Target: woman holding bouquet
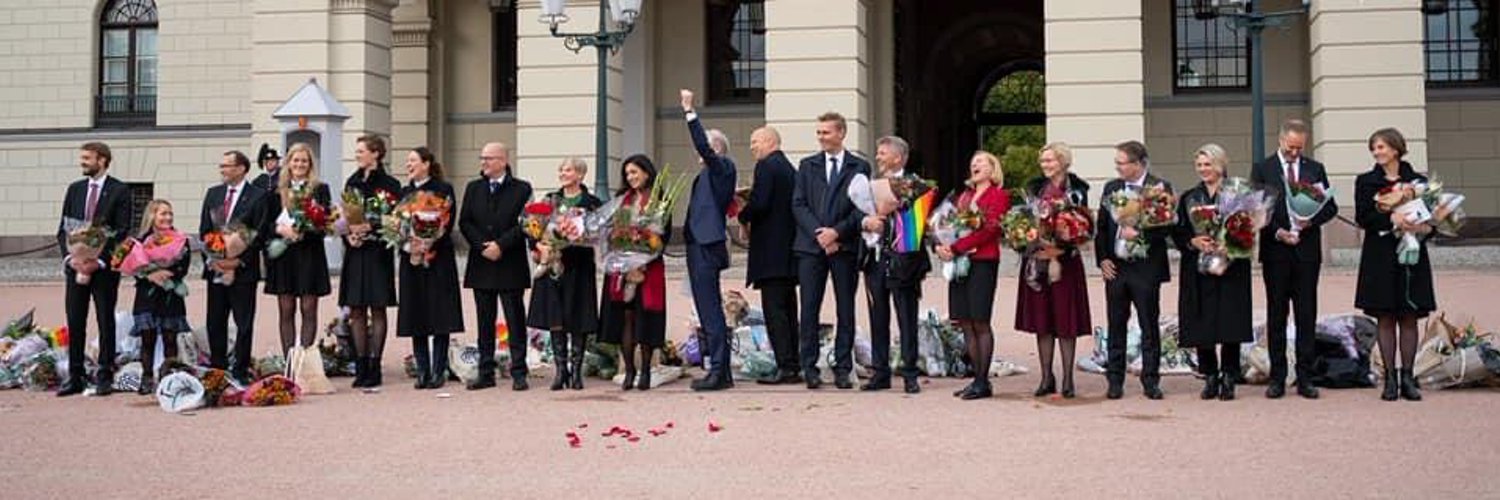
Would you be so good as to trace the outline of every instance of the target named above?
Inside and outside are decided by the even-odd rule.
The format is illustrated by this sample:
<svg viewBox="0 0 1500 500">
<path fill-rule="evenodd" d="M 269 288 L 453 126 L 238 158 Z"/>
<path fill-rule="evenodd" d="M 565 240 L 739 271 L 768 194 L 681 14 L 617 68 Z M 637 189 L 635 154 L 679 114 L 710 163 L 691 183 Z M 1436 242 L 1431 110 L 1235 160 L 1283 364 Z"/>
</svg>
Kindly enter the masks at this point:
<svg viewBox="0 0 1500 500">
<path fill-rule="evenodd" d="M 366 135 L 356 141 L 355 158 L 359 169 L 346 180 L 344 197 L 346 214 L 352 209 L 363 215 L 363 221 L 350 223 L 344 236 L 344 258 L 339 293 L 339 305 L 350 308 L 348 318 L 357 356 L 356 375 L 352 386 L 357 388 L 382 386 L 381 359 L 387 331 L 387 308 L 396 305 L 394 253 L 376 237 L 380 228 L 380 214 L 368 209 L 374 205 L 394 200 L 401 187 L 400 182 L 386 172 L 384 164 L 387 154 L 386 143 L 378 136 Z"/>
<path fill-rule="evenodd" d="M 1057 381 L 1052 371 L 1054 346 L 1060 349 L 1062 356 L 1061 396 L 1068 399 L 1075 396 L 1073 373 L 1077 337 L 1089 335 L 1092 328 L 1085 274 L 1079 250 L 1075 247 L 1061 248 L 1053 244 L 1047 243 L 1026 250 L 1023 260 L 1017 295 L 1015 327 L 1018 331 L 1035 334 L 1040 364 L 1043 368 L 1041 383 L 1033 395 L 1041 397 L 1058 392 Z M 1042 147 L 1039 161 L 1043 176 L 1027 181 L 1025 188 L 1028 197 L 1046 204 L 1062 202 L 1070 205 L 1088 207 L 1089 184 L 1070 172 L 1072 157 L 1071 149 L 1066 143 L 1056 142 Z M 1057 281 L 1052 281 L 1044 271 L 1035 279 L 1028 280 L 1028 266 L 1040 267 L 1034 272 L 1055 267 L 1059 271 Z"/>
<path fill-rule="evenodd" d="M 642 268 L 622 274 L 614 273 L 606 275 L 605 291 L 601 306 L 600 320 L 602 324 L 599 341 L 620 344 L 624 371 L 623 390 L 650 390 L 650 375 L 652 360 L 655 350 L 665 346 L 666 318 L 665 296 L 666 292 L 664 265 L 659 255 Z M 643 211 L 648 204 L 652 188 L 657 180 L 657 170 L 649 158 L 641 153 L 625 159 L 621 172 L 626 185 L 615 194 L 623 199 L 619 210 Z M 662 241 L 670 241 L 671 224 L 668 219 Z M 641 363 L 638 373 L 634 356 L 639 345 Z M 628 293 L 627 281 L 636 283 L 634 293 Z"/>
<path fill-rule="evenodd" d="M 599 312 L 596 285 L 596 268 L 593 248 L 586 245 L 572 245 L 560 251 L 561 272 L 555 275 L 550 272 L 534 280 L 531 293 L 527 326 L 550 331 L 556 376 L 550 388 L 555 391 L 566 387 L 576 390 L 583 389 L 583 366 L 587 337 L 598 329 Z M 558 168 L 560 188 L 546 196 L 546 202 L 557 211 L 579 210 L 590 211 L 598 209 L 602 203 L 582 183 L 588 172 L 588 165 L 581 159 L 569 157 Z M 537 255 L 544 256 L 554 251 L 546 241 L 538 241 L 532 246 Z M 582 226 L 559 229 L 566 232 L 583 231 Z"/>
<path fill-rule="evenodd" d="M 1402 134 L 1394 128 L 1384 128 L 1373 133 L 1367 143 L 1376 163 L 1372 170 L 1356 177 L 1356 219 L 1364 234 L 1354 306 L 1378 320 L 1378 340 L 1385 369 L 1382 399 L 1392 401 L 1402 398 L 1417 402 L 1421 397 L 1412 368 L 1418 348 L 1418 320 L 1436 309 L 1433 280 L 1426 243 L 1435 229 L 1429 222 L 1412 222 L 1400 205 L 1414 197 L 1404 194 L 1411 183 L 1428 181 L 1403 159 L 1408 149 Z M 1398 259 L 1398 244 L 1404 235 L 1415 235 L 1419 242 L 1419 256 L 1413 265 L 1403 265 Z M 1447 216 L 1447 209 L 1438 209 L 1430 220 L 1441 220 Z M 1396 363 L 1398 330 L 1401 360 L 1399 372 Z"/>
<path fill-rule="evenodd" d="M 936 245 L 935 251 L 943 262 L 952 261 L 956 256 L 967 255 L 971 263 L 969 275 L 949 282 L 949 315 L 965 335 L 965 342 L 974 372 L 974 379 L 967 387 L 953 394 L 966 400 L 992 397 L 993 393 L 989 379 L 989 375 L 994 346 L 994 337 L 990 322 L 998 278 L 1000 220 L 1009 207 L 1009 199 L 1003 188 L 1003 173 L 999 159 L 989 152 L 979 151 L 972 156 L 970 164 L 971 177 L 966 181 L 968 188 L 959 196 L 957 206 L 981 212 L 982 220 L 974 231 L 950 245 Z"/>
<path fill-rule="evenodd" d="M 300 143 L 292 146 L 287 155 L 287 171 L 279 179 L 275 208 L 280 207 L 276 217 L 267 217 L 268 229 L 280 239 L 268 245 L 265 294 L 277 295 L 282 352 L 298 344 L 298 331 L 301 337 L 300 346 L 311 347 L 318 326 L 317 301 L 332 292 L 323 240 L 326 228 L 319 225 L 325 222 L 331 199 L 328 186 L 320 182 L 310 146 Z M 300 309 L 302 323 L 299 331 L 295 320 Z M 285 249 L 278 254 L 273 248 L 285 245 Z"/>
<path fill-rule="evenodd" d="M 1199 266 L 1199 256 L 1206 253 L 1223 253 L 1216 235 L 1199 234 L 1193 215 L 1195 207 L 1217 207 L 1227 170 L 1228 159 L 1226 151 L 1218 144 L 1207 144 L 1196 150 L 1194 165 L 1201 182 L 1179 196 L 1177 223 L 1172 238 L 1181 252 L 1179 307 L 1180 319 L 1179 346 L 1196 347 L 1200 370 L 1205 378 L 1205 385 L 1200 394 L 1202 399 L 1234 400 L 1235 384 L 1241 376 L 1240 343 L 1252 341 L 1251 264 L 1249 258 L 1234 258 L 1222 273 Z M 1218 209 L 1212 209 L 1216 218 Z"/>
<path fill-rule="evenodd" d="M 439 218 L 444 224 L 435 239 L 410 238 L 401 246 L 400 275 L 401 300 L 398 309 L 398 335 L 412 338 L 414 360 L 417 366 L 416 389 L 436 389 L 442 387 L 447 379 L 448 367 L 449 334 L 464 330 L 454 246 L 450 235 L 457 218 L 457 203 L 453 187 L 444 179 L 442 167 L 428 148 L 419 146 L 407 154 L 406 166 L 410 183 L 402 189 L 403 200 L 420 192 L 439 196 L 447 200 L 447 216 Z"/>
<path fill-rule="evenodd" d="M 185 298 L 175 290 L 182 288 L 191 262 L 184 235 L 175 230 L 173 208 L 169 201 L 159 199 L 148 202 L 135 245 L 141 247 L 134 250 L 144 252 L 156 248 L 178 248 L 176 259 L 165 265 L 153 260 L 155 269 L 149 272 L 142 270 L 136 273 L 136 292 L 133 309 L 134 325 L 131 333 L 141 339 L 142 376 L 138 394 L 149 395 L 154 392 L 155 348 L 158 337 L 163 342 L 164 358 L 168 360 L 177 358 L 177 334 L 193 330 L 186 319 Z"/>
</svg>

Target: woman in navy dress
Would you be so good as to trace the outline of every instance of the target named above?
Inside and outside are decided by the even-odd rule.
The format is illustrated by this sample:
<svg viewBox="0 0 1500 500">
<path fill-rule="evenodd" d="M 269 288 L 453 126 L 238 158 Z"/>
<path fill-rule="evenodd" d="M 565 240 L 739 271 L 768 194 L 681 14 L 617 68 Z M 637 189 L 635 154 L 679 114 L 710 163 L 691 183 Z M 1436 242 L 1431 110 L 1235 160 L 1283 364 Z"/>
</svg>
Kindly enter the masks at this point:
<svg viewBox="0 0 1500 500">
<path fill-rule="evenodd" d="M 355 378 L 352 388 L 379 387 L 383 382 L 380 370 L 383 350 L 388 329 L 387 308 L 396 305 L 394 252 L 377 238 L 381 223 L 377 214 L 366 212 L 367 222 L 350 226 L 343 239 L 344 257 L 339 290 L 339 305 L 349 309 L 348 320 L 357 357 Z M 358 138 L 354 156 L 360 168 L 345 182 L 345 192 L 366 200 L 379 196 L 394 200 L 402 188 L 400 182 L 386 172 L 384 165 L 387 154 L 386 143 L 378 137 L 369 135 Z"/>
<path fill-rule="evenodd" d="M 1022 269 L 1018 283 L 1015 330 L 1035 334 L 1042 377 L 1034 396 L 1041 397 L 1058 392 L 1057 380 L 1052 371 L 1054 347 L 1062 352 L 1061 397 L 1075 398 L 1073 374 L 1077 337 L 1090 335 L 1092 328 L 1086 279 L 1080 253 L 1077 248 L 1060 249 L 1049 245 L 1026 252 L 1022 262 Z M 1088 206 L 1089 183 L 1070 173 L 1072 154 L 1069 146 L 1061 142 L 1045 145 L 1038 156 L 1043 176 L 1028 181 L 1025 186 L 1026 196 L 1043 201 L 1064 200 L 1073 205 Z M 1050 261 L 1057 262 L 1061 270 L 1059 280 L 1051 283 L 1042 272 L 1043 279 L 1027 279 L 1028 266 L 1048 266 Z"/>
<path fill-rule="evenodd" d="M 419 146 L 407 154 L 406 163 L 409 182 L 402 190 L 402 198 L 420 191 L 438 194 L 449 200 L 448 219 L 439 236 L 431 242 L 410 241 L 400 247 L 400 304 L 398 308 L 397 335 L 411 338 L 418 375 L 415 385 L 416 389 L 436 389 L 442 387 L 447 379 L 448 365 L 449 335 L 464 330 L 454 245 L 451 236 L 452 229 L 457 220 L 457 201 L 452 185 L 445 180 L 442 167 L 428 148 Z"/>
<path fill-rule="evenodd" d="M 536 279 L 532 286 L 527 318 L 528 327 L 550 331 L 555 370 L 555 376 L 551 389 L 555 391 L 566 387 L 576 390 L 583 389 L 583 366 L 587 337 L 597 331 L 599 317 L 597 291 L 596 267 L 593 247 L 585 245 L 576 245 L 562 249 L 560 257 L 563 271 L 558 276 L 548 273 Z M 602 204 L 582 183 L 588 172 L 588 166 L 582 159 L 569 157 L 560 165 L 558 173 L 561 188 L 547 195 L 546 200 L 561 211 L 574 208 L 590 211 L 597 209 Z M 534 242 L 533 249 L 541 255 L 550 250 L 545 242 Z"/>
<path fill-rule="evenodd" d="M 326 231 L 322 227 L 300 232 L 295 226 L 291 214 L 297 193 L 308 193 L 317 204 L 325 209 L 331 209 L 331 198 L 328 186 L 320 182 L 310 147 L 299 142 L 291 147 L 287 155 L 287 165 L 279 178 L 277 196 L 270 199 L 266 230 L 286 244 L 286 250 L 276 257 L 271 257 L 270 244 L 267 251 L 265 293 L 277 296 L 281 345 L 283 353 L 297 344 L 300 331 L 300 346 L 312 346 L 318 325 L 318 299 L 331 293 L 328 263 L 323 241 Z M 296 320 L 299 310 L 303 319 L 299 330 Z"/>
<path fill-rule="evenodd" d="M 654 351 L 665 346 L 666 316 L 665 298 L 666 290 L 663 259 L 659 256 L 642 268 L 628 273 L 640 280 L 632 297 L 626 301 L 620 283 L 628 277 L 617 273 L 607 274 L 601 309 L 600 342 L 620 344 L 624 371 L 623 390 L 650 390 L 650 373 Z M 626 185 L 615 194 L 623 199 L 620 210 L 641 210 L 647 203 L 652 187 L 657 180 L 657 171 L 650 159 L 644 155 L 637 154 L 626 159 L 622 167 L 622 175 Z M 638 372 L 635 361 L 635 351 L 639 345 L 641 362 Z M 662 241 L 670 241 L 670 220 Z"/>
</svg>

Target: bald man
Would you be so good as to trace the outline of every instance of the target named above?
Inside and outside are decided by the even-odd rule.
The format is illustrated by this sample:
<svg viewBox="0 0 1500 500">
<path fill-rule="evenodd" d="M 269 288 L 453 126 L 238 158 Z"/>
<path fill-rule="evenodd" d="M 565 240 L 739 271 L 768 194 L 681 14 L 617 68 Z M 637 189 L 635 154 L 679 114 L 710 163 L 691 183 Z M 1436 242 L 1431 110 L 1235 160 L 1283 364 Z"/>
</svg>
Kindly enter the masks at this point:
<svg viewBox="0 0 1500 500">
<path fill-rule="evenodd" d="M 516 177 L 509 163 L 509 148 L 501 143 L 485 144 L 480 157 L 481 177 L 470 182 L 466 188 L 459 219 L 460 232 L 470 246 L 463 285 L 473 290 L 478 320 L 477 328 L 480 355 L 479 378 L 467 386 L 470 391 L 495 387 L 495 335 L 493 330 L 497 317 L 497 299 L 512 333 L 509 337 L 510 372 L 513 391 L 527 390 L 526 323 L 523 295 L 531 283 L 524 236 L 519 224 L 519 218 L 532 195 L 532 185 Z M 435 352 L 433 356 L 446 356 Z"/>
<path fill-rule="evenodd" d="M 747 285 L 760 291 L 762 307 L 765 313 L 768 333 L 775 355 L 778 371 L 777 375 L 757 381 L 762 384 L 789 384 L 802 382 L 799 365 L 797 333 L 797 270 L 792 247 L 795 234 L 791 204 L 796 180 L 794 168 L 781 149 L 781 138 L 776 129 L 766 126 L 752 132 L 750 148 L 756 163 L 749 203 L 739 214 L 738 219 L 743 227 L 749 228 L 750 243 L 747 274 Z"/>
</svg>

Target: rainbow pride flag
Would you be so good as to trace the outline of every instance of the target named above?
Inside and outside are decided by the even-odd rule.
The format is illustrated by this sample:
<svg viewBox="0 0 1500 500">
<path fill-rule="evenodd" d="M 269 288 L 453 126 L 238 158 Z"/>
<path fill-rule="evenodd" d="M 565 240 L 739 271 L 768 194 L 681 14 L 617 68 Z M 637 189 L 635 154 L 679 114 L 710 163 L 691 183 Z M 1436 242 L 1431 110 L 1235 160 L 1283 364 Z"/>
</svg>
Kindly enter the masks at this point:
<svg viewBox="0 0 1500 500">
<path fill-rule="evenodd" d="M 937 193 L 937 189 L 928 189 L 926 193 L 911 202 L 910 206 L 898 213 L 893 225 L 893 235 L 892 250 L 899 253 L 906 253 L 918 251 L 921 247 L 926 227 L 926 222 L 935 202 Z"/>
</svg>

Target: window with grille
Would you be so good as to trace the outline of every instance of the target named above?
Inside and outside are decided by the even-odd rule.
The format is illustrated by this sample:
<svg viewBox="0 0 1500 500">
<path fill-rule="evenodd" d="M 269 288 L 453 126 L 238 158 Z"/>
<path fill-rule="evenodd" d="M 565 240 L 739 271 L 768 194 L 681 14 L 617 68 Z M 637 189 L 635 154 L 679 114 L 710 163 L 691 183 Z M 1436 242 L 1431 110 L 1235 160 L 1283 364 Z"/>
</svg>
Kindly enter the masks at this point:
<svg viewBox="0 0 1500 500">
<path fill-rule="evenodd" d="M 1494 85 L 1500 82 L 1500 69 L 1497 65 L 1497 44 L 1497 30 L 1500 26 L 1496 14 L 1498 1 L 1493 0 L 1451 0 L 1446 3 L 1446 9 L 1430 12 L 1425 16 L 1425 53 L 1426 79 L 1429 84 L 1440 86 Z"/>
<path fill-rule="evenodd" d="M 492 111 L 513 110 L 517 102 L 518 49 L 517 38 L 518 30 L 516 9 L 512 3 L 494 8 L 492 12 L 493 23 L 492 36 L 492 65 L 493 71 L 492 80 L 493 92 Z"/>
<path fill-rule="evenodd" d="M 155 124 L 158 82 L 157 77 L 158 60 L 157 51 L 158 22 L 156 4 L 151 0 L 111 0 L 102 11 L 100 23 L 100 59 L 98 96 L 95 107 L 97 126 L 104 127 L 150 126 Z"/>
<path fill-rule="evenodd" d="M 1191 0 L 1174 0 L 1173 20 L 1174 24 L 1174 90 L 1199 90 L 1248 89 L 1250 76 L 1249 60 L 1250 44 L 1245 32 L 1233 29 L 1228 15 L 1205 20 L 1195 18 Z"/>
<path fill-rule="evenodd" d="M 764 103 L 766 64 L 765 39 L 766 32 L 764 0 L 708 0 L 706 11 L 708 100 L 716 102 L 741 102 Z"/>
</svg>

